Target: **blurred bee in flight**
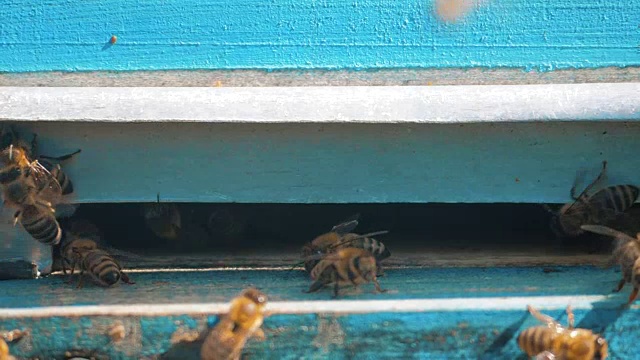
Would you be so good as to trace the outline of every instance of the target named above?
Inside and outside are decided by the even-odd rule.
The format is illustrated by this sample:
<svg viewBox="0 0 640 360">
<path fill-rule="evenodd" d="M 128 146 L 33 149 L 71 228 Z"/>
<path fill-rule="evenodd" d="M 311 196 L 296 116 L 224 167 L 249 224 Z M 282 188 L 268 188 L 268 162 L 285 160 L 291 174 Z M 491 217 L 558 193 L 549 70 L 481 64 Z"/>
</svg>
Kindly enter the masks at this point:
<svg viewBox="0 0 640 360">
<path fill-rule="evenodd" d="M 613 291 L 617 292 L 621 291 L 625 284 L 629 283 L 633 285 L 633 289 L 629 297 L 627 304 L 631 304 L 637 297 L 640 286 L 640 233 L 636 233 L 636 239 L 620 231 L 615 230 L 605 226 L 597 225 L 583 225 L 581 229 L 598 234 L 614 238 L 616 239 L 615 246 L 610 263 L 615 263 L 619 264 L 623 275 L 617 286 Z"/>
<path fill-rule="evenodd" d="M 383 243 L 371 237 L 388 233 L 388 231 L 380 231 L 362 235 L 351 233 L 358 224 L 358 219 L 352 219 L 344 222 L 333 227 L 330 232 L 321 235 L 317 237 L 312 241 L 304 246 L 303 245 L 302 254 L 305 270 L 310 273 L 320 260 L 321 256 L 332 253 L 340 249 L 349 247 L 365 249 L 375 257 L 378 270 L 378 276 L 382 276 L 382 269 L 379 262 L 391 256 L 390 252 Z M 356 214 L 354 218 L 359 217 Z"/>
<path fill-rule="evenodd" d="M 265 336 L 261 327 L 266 314 L 265 309 L 267 301 L 267 296 L 260 291 L 254 288 L 248 288 L 242 292 L 239 296 L 232 300 L 229 311 L 227 314 L 221 316 L 219 321 L 206 337 L 201 348 L 201 360 L 239 360 L 243 349 L 248 339 L 254 337 L 263 340 Z"/>
<path fill-rule="evenodd" d="M 576 197 L 577 180 L 570 190 L 571 198 L 575 201 L 563 205 L 557 212 L 545 205 L 545 207 L 553 216 L 551 224 L 552 230 L 559 236 L 578 236 L 584 232 L 580 225 L 589 224 L 605 225 L 623 215 L 625 211 L 631 207 L 637 199 L 640 193 L 640 189 L 632 185 L 616 185 L 602 188 L 595 192 L 591 193 L 593 189 L 604 177 L 606 172 L 607 162 L 603 161 L 601 172 L 595 180 L 591 183 Z"/>
<path fill-rule="evenodd" d="M 63 265 L 63 274 L 67 274 L 67 268 L 70 268 L 70 276 L 73 276 L 76 268 L 80 268 L 80 274 L 77 287 L 82 287 L 82 284 L 85 272 L 89 274 L 94 283 L 100 286 L 107 287 L 113 286 L 121 280 L 128 284 L 134 284 L 122 270 L 122 267 L 116 259 L 106 251 L 98 248 L 98 244 L 100 240 L 100 234 L 97 228 L 92 224 L 86 221 L 74 220 L 65 232 L 65 235 L 61 243 L 60 249 Z"/>
<path fill-rule="evenodd" d="M 435 0 L 435 12 L 438 17 L 441 21 L 452 23 L 460 20 L 472 11 L 472 9 L 482 2 L 484 0 Z"/>
<path fill-rule="evenodd" d="M 147 203 L 142 205 L 142 213 L 144 217 L 146 226 L 158 237 L 170 240 L 174 240 L 178 238 L 181 227 L 181 214 L 176 204 L 172 203 L 160 203 L 160 195 L 158 194 L 156 203 Z"/>
<path fill-rule="evenodd" d="M 61 209 L 62 196 L 69 194 L 73 191 L 71 182 L 61 169 L 58 163 L 55 167 L 47 161 L 41 162 L 32 158 L 37 146 L 35 134 L 30 145 L 18 138 L 10 127 L 8 131 L 5 127 L 1 136 L 3 146 L 7 145 L 0 153 L 0 184 L 2 188 L 4 204 L 16 210 L 14 217 L 14 223 L 20 222 L 26 231 L 35 239 L 45 244 L 52 245 L 59 243 L 61 236 L 60 226 L 56 219 L 56 207 Z M 48 158 L 66 160 L 81 151 L 79 150 L 74 153 L 58 158 L 46 157 Z M 70 205 L 67 210 L 68 217 L 76 208 Z M 64 183 L 64 189 L 60 184 L 59 179 Z M 58 211 L 58 216 L 65 214 Z"/>
<path fill-rule="evenodd" d="M 323 256 L 316 266 L 311 270 L 311 277 L 314 281 L 307 292 L 310 293 L 315 292 L 331 284 L 334 284 L 333 297 L 337 297 L 341 286 L 355 285 L 356 287 L 365 283 L 373 282 L 376 291 L 381 293 L 388 291 L 382 289 L 377 279 L 377 260 L 371 253 L 363 249 L 355 248 L 341 248 L 335 252 Z"/>
<path fill-rule="evenodd" d="M 517 341 L 520 348 L 529 356 L 536 356 L 536 359 L 581 360 L 606 359 L 608 355 L 608 342 L 602 337 L 587 329 L 574 328 L 574 316 L 570 306 L 567 307 L 566 311 L 568 318 L 568 327 L 565 327 L 550 317 L 541 313 L 529 305 L 528 310 L 534 317 L 546 325 L 531 327 L 526 329 L 519 334 Z"/>
</svg>

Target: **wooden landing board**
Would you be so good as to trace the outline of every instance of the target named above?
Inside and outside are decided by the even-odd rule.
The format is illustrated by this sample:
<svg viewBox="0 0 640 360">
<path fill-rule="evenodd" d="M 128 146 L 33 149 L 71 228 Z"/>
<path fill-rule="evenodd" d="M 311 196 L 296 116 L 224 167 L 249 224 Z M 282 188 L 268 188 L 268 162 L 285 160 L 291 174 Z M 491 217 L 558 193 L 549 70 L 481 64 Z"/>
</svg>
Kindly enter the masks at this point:
<svg viewBox="0 0 640 360">
<path fill-rule="evenodd" d="M 89 286 L 78 290 L 64 283 L 59 275 L 44 279 L 0 282 L 1 300 L 7 307 L 0 309 L 0 330 L 28 329 L 32 334 L 10 347 L 15 354 L 21 356 L 56 356 L 71 348 L 99 349 L 114 359 L 130 357 L 152 359 L 165 352 L 165 358 L 197 359 L 197 347 L 177 343 L 178 336 L 189 331 L 203 331 L 216 322 L 216 315 L 226 311 L 228 300 L 247 285 L 258 286 L 269 295 L 271 316 L 265 320 L 267 340 L 262 342 L 251 341 L 246 351 L 252 358 L 346 358 L 374 356 L 378 358 L 465 358 L 508 359 L 520 358 L 515 339 L 519 330 L 538 324 L 525 312 L 526 304 L 534 305 L 564 323 L 563 310 L 569 302 L 574 307 L 578 326 L 601 332 L 609 341 L 613 359 L 628 359 L 635 355 L 634 341 L 640 333 L 637 323 L 637 305 L 621 310 L 628 290 L 611 296 L 610 291 L 620 275 L 614 271 L 585 267 L 566 267 L 550 273 L 536 267 L 496 269 L 435 269 L 391 270 L 380 281 L 389 293 L 373 294 L 367 285 L 359 291 L 349 290 L 341 299 L 330 301 L 328 291 L 312 294 L 301 293 L 309 284 L 309 279 L 300 272 L 254 271 L 175 273 L 166 272 L 131 274 L 138 283 L 131 286 L 121 285 L 108 289 Z M 119 320 L 124 326 L 128 335 L 120 342 L 111 344 L 106 332 Z"/>
</svg>

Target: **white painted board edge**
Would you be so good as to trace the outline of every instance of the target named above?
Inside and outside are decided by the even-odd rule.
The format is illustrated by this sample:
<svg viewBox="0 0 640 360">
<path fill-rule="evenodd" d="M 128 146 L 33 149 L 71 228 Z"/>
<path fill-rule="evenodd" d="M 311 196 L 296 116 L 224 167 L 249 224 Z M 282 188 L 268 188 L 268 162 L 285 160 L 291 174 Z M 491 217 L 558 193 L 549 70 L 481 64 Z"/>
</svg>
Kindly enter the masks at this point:
<svg viewBox="0 0 640 360">
<path fill-rule="evenodd" d="M 634 83 L 598 83 L 574 84 L 426 86 L 335 86 L 313 87 L 30 87 L 0 87 L 0 120 L 39 121 L 123 122 L 201 122 L 298 123 L 307 122 L 334 123 L 456 123 L 522 121 L 565 121 L 640 120 L 640 82 Z"/>
<path fill-rule="evenodd" d="M 595 295 L 580 295 L 576 296 L 502 297 L 429 299 L 372 300 L 283 301 L 271 302 L 266 306 L 269 314 L 300 314 L 329 313 L 344 314 L 386 312 L 426 312 L 469 311 L 526 311 L 527 305 L 546 310 L 554 310 L 565 309 L 569 303 L 574 309 L 587 310 L 593 309 L 595 303 L 599 303 L 610 300 L 611 296 Z M 214 314 L 226 313 L 229 307 L 229 303 L 194 303 L 192 304 L 149 304 L 58 306 L 31 308 L 12 308 L 0 309 L 0 318 L 67 316 L 156 316 Z"/>
</svg>

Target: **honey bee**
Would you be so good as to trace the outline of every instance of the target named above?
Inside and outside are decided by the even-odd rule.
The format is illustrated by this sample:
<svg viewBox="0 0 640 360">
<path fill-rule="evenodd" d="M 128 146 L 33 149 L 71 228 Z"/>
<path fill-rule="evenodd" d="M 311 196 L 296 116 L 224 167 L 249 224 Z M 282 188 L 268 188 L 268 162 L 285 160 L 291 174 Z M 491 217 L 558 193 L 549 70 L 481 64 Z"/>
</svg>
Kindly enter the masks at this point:
<svg viewBox="0 0 640 360">
<path fill-rule="evenodd" d="M 242 350 L 250 337 L 255 337 L 261 339 L 265 338 L 264 332 L 261 328 L 264 318 L 266 315 L 265 308 L 267 301 L 267 295 L 254 288 L 248 288 L 242 292 L 239 296 L 232 300 L 228 314 L 223 315 L 218 323 L 209 333 L 205 339 L 201 349 L 201 360 L 239 360 L 241 355 Z"/>
<path fill-rule="evenodd" d="M 67 275 L 67 269 L 70 269 L 72 274 L 80 263 L 84 254 L 90 251 L 98 249 L 98 244 L 100 241 L 100 232 L 94 224 L 81 220 L 73 220 L 67 229 L 66 227 L 60 246 L 60 252 L 62 263 L 63 274 Z"/>
<path fill-rule="evenodd" d="M 77 286 L 78 288 L 82 287 L 83 277 L 84 273 L 87 272 L 95 283 L 100 286 L 107 287 L 113 286 L 121 280 L 125 283 L 130 284 L 135 284 L 122 270 L 122 268 L 118 261 L 113 258 L 109 253 L 101 249 L 93 249 L 87 251 L 81 250 L 77 250 L 77 258 L 79 259 L 80 275 L 80 279 Z"/>
<path fill-rule="evenodd" d="M 569 360 L 579 360 L 606 359 L 608 355 L 608 342 L 602 337 L 587 329 L 574 328 L 574 316 L 570 306 L 567 307 L 566 312 L 568 316 L 568 327 L 565 327 L 550 317 L 542 314 L 537 310 L 530 306 L 526 308 L 536 319 L 545 324 L 544 326 L 537 326 L 526 329 L 519 334 L 517 341 L 520 348 L 529 356 L 537 356 L 541 359 L 547 358 Z"/>
<path fill-rule="evenodd" d="M 357 286 L 364 283 L 373 282 L 377 292 L 387 292 L 380 287 L 377 278 L 377 262 L 375 257 L 369 252 L 363 249 L 355 248 L 341 248 L 335 252 L 325 255 L 311 271 L 311 277 L 314 281 L 306 293 L 311 293 L 319 290 L 327 285 L 334 284 L 333 297 L 338 297 L 339 286 L 352 285 Z"/>
<path fill-rule="evenodd" d="M 463 17 L 469 13 L 473 7 L 483 1 L 481 0 L 436 0 L 435 5 L 435 11 L 437 15 L 442 21 L 447 22 L 456 22 Z"/>
<path fill-rule="evenodd" d="M 358 224 L 358 220 L 352 220 L 337 225 L 332 228 L 330 232 L 320 235 L 303 247 L 302 252 L 305 270 L 310 273 L 319 261 L 318 255 L 323 255 L 334 252 L 339 249 L 349 247 L 360 248 L 369 251 L 376 259 L 378 270 L 382 270 L 379 262 L 391 256 L 390 252 L 383 243 L 371 237 L 388 233 L 388 231 L 380 231 L 362 235 L 351 233 Z M 379 272 L 378 276 L 382 275 Z"/>
<path fill-rule="evenodd" d="M 589 193 L 597 183 L 601 181 L 605 175 L 607 162 L 603 161 L 602 170 L 596 179 L 586 187 L 579 196 L 575 196 L 577 183 L 570 189 L 570 194 L 574 201 L 563 206 L 556 213 L 547 206 L 544 207 L 553 214 L 552 224 L 552 228 L 557 235 L 579 236 L 584 231 L 579 227 L 584 224 L 605 224 L 619 216 L 632 206 L 637 199 L 640 193 L 640 189 L 632 185 L 616 185 L 603 188 L 590 195 Z"/>
<path fill-rule="evenodd" d="M 0 162 L 4 165 L 0 169 L 0 184 L 2 189 L 4 204 L 17 210 L 14 215 L 14 224 L 20 222 L 26 231 L 36 240 L 49 245 L 55 245 L 59 243 L 61 235 L 60 226 L 56 219 L 54 206 L 59 204 L 63 195 L 71 187 L 71 183 L 59 167 L 50 169 L 54 170 L 53 174 L 42 164 L 37 160 L 31 160 L 33 149 L 36 145 L 35 134 L 31 146 L 18 139 L 13 138 L 11 144 L 0 152 Z M 66 190 L 61 187 L 57 179 L 64 179 Z M 60 158 L 72 157 L 71 153 Z"/>
<path fill-rule="evenodd" d="M 613 291 L 620 292 L 626 283 L 630 283 L 634 287 L 628 299 L 628 304 L 631 304 L 637 297 L 640 287 L 640 232 L 634 238 L 622 232 L 600 225 L 582 225 L 582 229 L 588 231 L 602 235 L 608 236 L 616 239 L 615 248 L 614 248 L 611 261 L 619 264 L 623 275 L 617 286 Z"/>
<path fill-rule="evenodd" d="M 4 339 L 0 338 L 0 360 L 15 360 L 16 358 L 10 355 L 8 344 L 6 343 Z"/>
<path fill-rule="evenodd" d="M 181 215 L 177 206 L 172 203 L 160 203 L 160 197 L 158 193 L 158 199 L 156 203 L 142 204 L 142 211 L 145 221 L 146 226 L 157 236 L 161 238 L 172 240 L 176 239 L 178 237 L 181 226 Z"/>
</svg>

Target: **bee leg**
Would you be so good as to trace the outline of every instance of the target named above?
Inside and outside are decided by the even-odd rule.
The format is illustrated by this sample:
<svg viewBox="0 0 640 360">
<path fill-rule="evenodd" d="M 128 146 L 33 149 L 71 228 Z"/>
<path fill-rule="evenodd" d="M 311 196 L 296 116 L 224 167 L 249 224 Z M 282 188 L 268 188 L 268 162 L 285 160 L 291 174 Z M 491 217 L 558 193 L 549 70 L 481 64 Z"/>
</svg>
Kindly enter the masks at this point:
<svg viewBox="0 0 640 360">
<path fill-rule="evenodd" d="M 334 286 L 332 298 L 337 298 L 339 294 L 339 285 L 338 281 L 335 281 L 334 284 Z"/>
<path fill-rule="evenodd" d="M 318 280 L 314 282 L 307 291 L 304 292 L 308 293 L 312 293 L 317 291 L 323 288 L 325 284 L 322 281 Z"/>
<path fill-rule="evenodd" d="M 572 310 L 571 305 L 568 305 L 566 309 L 566 313 L 568 317 L 568 328 L 573 330 L 575 321 L 574 315 Z"/>
<path fill-rule="evenodd" d="M 80 274 L 79 275 L 79 280 L 77 285 L 76 288 L 82 288 L 83 284 L 84 274 L 84 270 L 81 270 Z"/>
<path fill-rule="evenodd" d="M 387 289 L 382 289 L 376 277 L 371 281 L 373 281 L 376 291 L 380 293 L 384 293 L 388 291 Z"/>
<path fill-rule="evenodd" d="M 624 278 L 620 280 L 617 286 L 613 291 L 614 292 L 620 292 L 623 288 L 625 284 L 625 280 Z"/>
<path fill-rule="evenodd" d="M 634 302 L 638 294 L 639 290 L 639 288 L 635 287 L 631 293 L 628 300 L 628 305 L 629 305 Z"/>
<path fill-rule="evenodd" d="M 15 227 L 20 218 L 21 212 L 23 210 L 18 210 L 14 215 L 14 222 L 13 226 Z"/>
<path fill-rule="evenodd" d="M 121 279 L 124 283 L 132 285 L 133 284 L 135 284 L 135 282 L 130 279 L 125 273 L 121 272 Z"/>
</svg>

